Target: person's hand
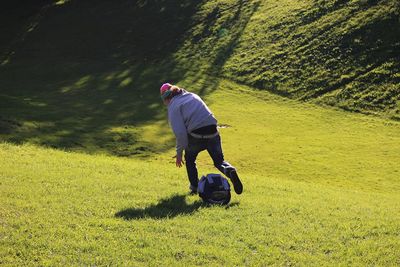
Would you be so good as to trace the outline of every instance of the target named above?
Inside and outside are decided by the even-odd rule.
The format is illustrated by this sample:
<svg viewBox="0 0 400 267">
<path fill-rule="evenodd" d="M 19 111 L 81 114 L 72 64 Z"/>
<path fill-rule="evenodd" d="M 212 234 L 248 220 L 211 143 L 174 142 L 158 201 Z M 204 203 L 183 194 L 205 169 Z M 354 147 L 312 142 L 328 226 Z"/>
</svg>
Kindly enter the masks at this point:
<svg viewBox="0 0 400 267">
<path fill-rule="evenodd" d="M 184 160 L 183 162 L 182 156 L 177 155 L 175 156 L 176 158 L 176 166 L 180 168 L 181 167 L 184 165 Z"/>
</svg>

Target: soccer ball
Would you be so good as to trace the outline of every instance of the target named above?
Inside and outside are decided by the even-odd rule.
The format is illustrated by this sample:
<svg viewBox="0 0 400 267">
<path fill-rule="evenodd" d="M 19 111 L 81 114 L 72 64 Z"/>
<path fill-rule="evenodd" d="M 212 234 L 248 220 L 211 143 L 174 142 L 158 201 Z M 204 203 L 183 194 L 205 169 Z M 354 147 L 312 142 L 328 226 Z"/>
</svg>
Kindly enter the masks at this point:
<svg viewBox="0 0 400 267">
<path fill-rule="evenodd" d="M 198 189 L 199 196 L 202 198 L 205 203 L 211 204 L 215 204 L 224 205 L 228 204 L 231 198 L 230 187 L 228 180 L 219 174 L 209 174 L 202 177 L 199 182 Z"/>
</svg>

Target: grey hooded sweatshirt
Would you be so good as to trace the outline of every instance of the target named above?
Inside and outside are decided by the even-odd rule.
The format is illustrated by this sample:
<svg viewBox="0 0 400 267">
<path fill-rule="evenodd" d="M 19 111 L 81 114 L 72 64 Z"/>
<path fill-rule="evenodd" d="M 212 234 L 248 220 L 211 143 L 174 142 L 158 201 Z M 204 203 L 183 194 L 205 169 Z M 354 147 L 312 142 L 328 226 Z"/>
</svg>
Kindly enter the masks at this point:
<svg viewBox="0 0 400 267">
<path fill-rule="evenodd" d="M 210 125 L 217 125 L 217 121 L 210 110 L 200 97 L 195 94 L 182 89 L 183 93 L 172 98 L 168 106 L 168 118 L 172 129 L 176 137 L 176 150 L 177 156 L 182 156 L 182 152 L 188 146 L 188 133 L 199 128 Z"/>
</svg>

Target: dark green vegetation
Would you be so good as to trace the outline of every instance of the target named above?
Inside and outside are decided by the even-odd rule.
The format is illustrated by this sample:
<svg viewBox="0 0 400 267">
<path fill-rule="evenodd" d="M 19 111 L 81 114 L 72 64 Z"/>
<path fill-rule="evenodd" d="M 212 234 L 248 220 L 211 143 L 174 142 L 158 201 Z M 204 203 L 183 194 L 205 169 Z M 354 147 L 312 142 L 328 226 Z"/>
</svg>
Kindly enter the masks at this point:
<svg viewBox="0 0 400 267">
<path fill-rule="evenodd" d="M 165 59 L 178 48 L 175 39 L 180 39 L 186 30 L 180 26 L 187 24 L 195 11 L 196 6 L 189 1 L 164 4 L 149 4 L 129 1 L 99 2 L 69 1 L 65 4 L 55 5 L 48 3 L 39 8 L 37 3 L 31 10 L 32 14 L 22 10 L 18 21 L 10 21 L 11 26 L 20 21 L 19 30 L 12 37 L 8 47 L 2 51 L 1 82 L 0 86 L 1 112 L 0 130 L 5 140 L 18 143 L 27 141 L 54 147 L 88 151 L 105 151 L 116 155 L 127 156 L 135 154 L 146 155 L 155 149 L 159 150 L 163 147 L 155 148 L 141 138 L 140 126 L 165 118 L 157 89 L 162 81 L 180 76 L 173 73 L 173 62 Z M 169 16 L 176 9 L 181 10 L 181 16 Z M 23 10 L 23 5 L 14 7 Z"/>
<path fill-rule="evenodd" d="M 101 151 L 121 156 L 146 155 L 170 146 L 147 141 L 143 137 L 142 126 L 165 120 L 164 110 L 158 98 L 158 86 L 165 81 L 174 82 L 205 95 L 218 88 L 219 78 L 224 77 L 289 97 L 334 105 L 345 109 L 370 113 L 380 113 L 395 119 L 399 119 L 399 56 L 400 42 L 399 5 L 397 0 L 375 1 L 280 1 L 193 1 L 83 1 L 6 1 L 1 12 L 0 63 L 0 135 L 2 139 L 16 143 L 29 142 L 49 146 L 90 152 Z"/>
</svg>

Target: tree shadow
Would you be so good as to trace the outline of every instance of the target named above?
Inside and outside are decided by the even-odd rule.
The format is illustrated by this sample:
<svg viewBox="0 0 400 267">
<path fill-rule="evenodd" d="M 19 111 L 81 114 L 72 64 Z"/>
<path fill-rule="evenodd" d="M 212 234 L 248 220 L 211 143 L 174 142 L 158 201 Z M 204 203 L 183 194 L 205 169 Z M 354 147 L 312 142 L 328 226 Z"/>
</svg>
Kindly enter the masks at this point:
<svg viewBox="0 0 400 267">
<path fill-rule="evenodd" d="M 227 7 L 219 7 L 223 4 L 218 4 L 201 20 L 196 20 L 196 27 L 201 27 L 200 32 L 192 33 L 188 38 L 192 40 L 190 47 L 183 47 L 182 54 L 191 55 L 179 61 L 186 68 L 182 71 L 189 74 L 190 77 L 189 82 L 196 85 L 198 94 L 203 98 L 218 88 L 221 78 L 223 78 L 223 68 L 233 53 L 239 42 L 242 35 L 252 16 L 258 9 L 260 5 L 259 1 L 251 1 L 237 0 Z M 199 62 L 194 69 L 192 65 L 194 60 Z M 204 56 L 204 51 L 208 52 Z"/>
<path fill-rule="evenodd" d="M 183 73 L 174 70 L 175 61 L 171 55 L 180 47 L 185 32 L 182 25 L 190 24 L 192 17 L 202 2 L 185 0 L 173 1 L 160 0 L 156 1 L 84 1 L 70 0 L 60 5 L 41 3 L 31 9 L 33 13 L 21 22 L 18 29 L 24 29 L 8 41 L 1 39 L 0 47 L 6 47 L 0 67 L 0 139 L 18 144 L 28 142 L 51 147 L 86 152 L 104 152 L 119 156 L 147 156 L 153 153 L 169 149 L 169 140 L 164 139 L 157 145 L 145 140 L 141 127 L 159 122 L 160 127 L 153 127 L 157 136 L 168 136 L 165 109 L 159 98 L 158 87 L 165 81 L 178 81 L 183 78 Z M 10 6 L 18 11 L 9 13 L 15 15 L 25 7 L 24 1 L 18 2 Z M 10 19 L 11 23 L 16 23 L 16 19 Z M 19 16 L 26 16 L 25 11 Z"/>
<path fill-rule="evenodd" d="M 332 47 L 324 48 L 319 48 L 322 53 L 328 54 L 335 58 L 344 58 L 351 62 L 354 70 L 341 79 L 332 79 L 318 80 L 314 83 L 311 83 L 311 87 L 316 89 L 311 91 L 302 98 L 306 100 L 312 98 L 316 98 L 340 88 L 344 88 L 339 95 L 345 98 L 349 98 L 353 95 L 357 95 L 357 90 L 362 90 L 365 88 L 352 87 L 346 88 L 346 85 L 358 80 L 359 84 L 365 76 L 376 68 L 392 63 L 393 72 L 398 71 L 399 67 L 400 53 L 398 52 L 400 48 L 400 22 L 395 14 L 388 14 L 387 16 L 370 22 L 363 25 L 357 29 L 343 34 L 340 40 L 335 43 L 338 49 L 334 50 Z M 395 105 L 396 97 L 395 92 L 386 92 L 386 88 L 382 87 L 380 91 L 375 92 L 374 97 L 364 103 L 366 105 L 371 104 L 370 109 L 379 107 L 379 100 L 383 101 L 381 109 L 388 105 Z M 377 73 L 373 73 L 366 81 L 373 82 L 376 86 L 386 82 L 398 82 L 395 77 L 388 75 Z M 386 97 L 386 99 L 379 99 L 379 96 Z M 364 90 L 368 90 L 367 85 Z M 387 68 L 389 73 L 391 69 Z"/>
<path fill-rule="evenodd" d="M 353 2 L 346 0 L 336 0 L 334 1 L 314 1 L 312 10 L 308 8 L 296 13 L 290 27 L 285 27 L 289 21 L 276 24 L 274 31 L 280 30 L 287 42 L 281 45 L 283 52 L 272 56 L 269 60 L 275 64 L 272 68 L 267 65 L 265 73 L 254 82 L 254 86 L 276 93 L 275 87 L 281 90 L 281 95 L 302 100 L 323 99 L 329 104 L 339 106 L 345 109 L 359 112 L 382 111 L 389 109 L 396 110 L 399 92 L 395 87 L 399 80 L 394 74 L 400 69 L 400 41 L 400 22 L 398 18 L 398 4 L 373 0 Z M 382 11 L 385 5 L 392 6 L 390 11 L 374 17 L 366 18 L 351 27 L 349 21 L 361 14 L 368 14 L 368 11 L 377 8 L 377 5 L 382 5 Z M 336 19 L 332 14 L 341 14 Z M 277 74 L 272 76 L 270 69 Z M 289 56 L 294 60 L 288 61 Z M 280 71 L 285 68 L 285 72 Z"/>
<path fill-rule="evenodd" d="M 227 61 L 232 55 L 239 42 L 239 40 L 243 33 L 252 16 L 257 10 L 259 8 L 260 2 L 255 2 L 250 6 L 246 6 L 246 1 L 242 0 L 239 0 L 236 5 L 228 9 L 225 9 L 221 12 L 234 12 L 233 16 L 222 24 L 221 28 L 218 34 L 222 37 L 229 34 L 229 30 L 232 33 L 228 42 L 217 49 L 214 58 L 206 72 L 213 77 L 220 77 L 222 73 L 222 69 Z M 208 94 L 213 91 L 216 90 L 219 84 L 219 79 L 213 79 L 217 82 L 206 87 L 202 87 L 199 93 L 202 96 Z M 235 11 L 232 9 L 236 9 Z"/>
<path fill-rule="evenodd" d="M 58 5 L 46 0 L 32 8 L 32 14 L 17 28 L 24 30 L 19 34 L 15 34 L 9 45 L 0 45 L 8 49 L 2 56 L 0 70 L 0 140 L 19 144 L 27 142 L 50 147 L 90 153 L 102 152 L 118 156 L 147 156 L 165 151 L 172 147 L 173 139 L 166 121 L 166 110 L 159 98 L 158 87 L 164 82 L 179 83 L 186 80 L 193 86 L 187 90 L 198 92 L 203 98 L 217 88 L 224 64 L 232 54 L 248 22 L 260 3 L 237 0 L 227 8 L 215 8 L 204 21 L 197 21 L 195 15 L 207 1 L 180 0 L 176 1 L 154 0 L 130 1 L 126 0 L 108 1 L 88 1 L 70 0 Z M 190 28 L 200 22 L 205 29 L 200 37 L 202 44 L 206 44 L 210 36 L 215 47 L 210 55 L 204 70 L 198 72 L 192 63 L 198 59 L 182 49 L 186 39 L 190 37 Z M 142 126 L 150 126 L 152 134 L 161 138 L 147 138 Z M 25 1 L 17 1 L 12 7 L 16 10 L 23 10 Z M 193 46 L 195 54 L 202 50 L 202 46 Z M 221 27 L 217 34 L 206 29 Z M 183 60 L 176 54 L 185 54 Z M 15 11 L 9 14 L 19 14 Z"/>
<path fill-rule="evenodd" d="M 160 219 L 167 218 L 173 218 L 177 216 L 186 215 L 190 215 L 198 211 L 202 207 L 210 207 L 210 205 L 206 204 L 202 201 L 198 200 L 190 204 L 186 202 L 186 194 L 175 194 L 170 197 L 162 199 L 156 204 L 151 205 L 145 208 L 130 208 L 122 210 L 116 213 L 115 217 L 119 218 L 123 218 L 125 220 L 134 220 L 148 218 Z M 228 209 L 239 205 L 239 202 L 232 202 L 225 206 L 220 206 Z"/>
</svg>

